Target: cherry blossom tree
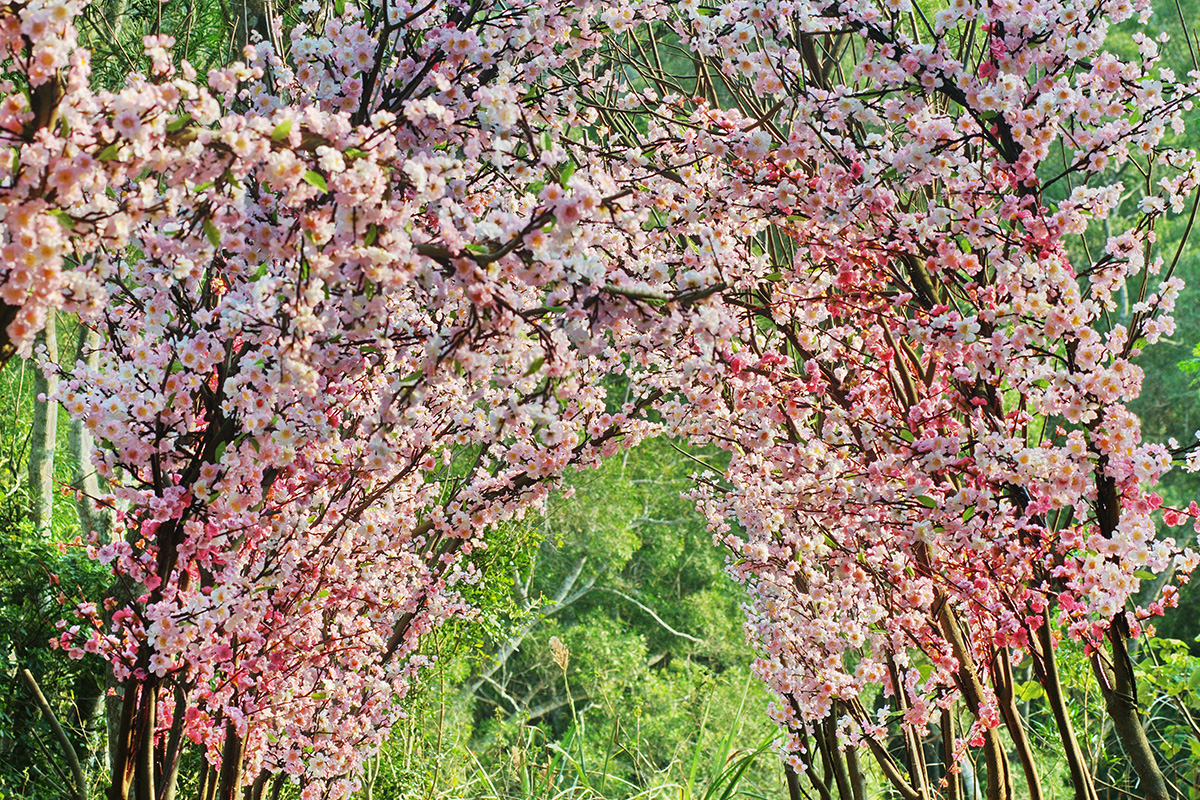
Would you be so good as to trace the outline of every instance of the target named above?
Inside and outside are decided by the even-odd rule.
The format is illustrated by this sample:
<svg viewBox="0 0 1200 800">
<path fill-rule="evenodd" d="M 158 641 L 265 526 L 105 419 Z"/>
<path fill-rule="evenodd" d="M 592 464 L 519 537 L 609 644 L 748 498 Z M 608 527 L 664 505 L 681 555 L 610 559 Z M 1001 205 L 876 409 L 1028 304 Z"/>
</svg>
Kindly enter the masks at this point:
<svg viewBox="0 0 1200 800">
<path fill-rule="evenodd" d="M 1146 797 L 1168 796 L 1139 722 L 1128 644 L 1174 595 L 1134 603 L 1145 573 L 1189 574 L 1196 554 L 1156 532 L 1154 482 L 1173 461 L 1165 445 L 1143 443 L 1127 403 L 1139 393 L 1138 350 L 1171 331 L 1178 253 L 1156 251 L 1155 222 L 1184 209 L 1200 178 L 1192 153 L 1170 147 L 1197 87 L 1157 64 L 1157 42 L 1142 36 L 1140 59 L 1123 60 L 1102 49 L 1109 26 L 1150 13 L 1146 3 L 1018 3 L 796 2 L 348 3 L 340 14 L 305 5 L 309 23 L 246 49 L 243 60 L 202 77 L 172 59 L 169 37 L 145 40 L 150 69 L 113 93 L 89 86 L 89 53 L 75 45 L 76 2 L 33 0 L 0 8 L 0 43 L 10 76 L 0 108 L 0 208 L 0 315 L 7 348 L 26 353 L 51 308 L 66 308 L 106 335 L 94 364 L 63 365 L 58 399 L 91 430 L 124 536 L 89 546 L 119 579 L 113 597 L 83 605 L 60 639 L 71 654 L 102 653 L 118 678 L 123 704 L 109 799 L 172 797 L 185 748 L 204 752 L 200 798 L 261 797 L 270 781 L 292 778 L 308 797 L 352 792 L 358 763 L 381 743 L 422 663 L 421 636 L 465 608 L 453 586 L 476 578 L 469 558 L 488 526 L 527 512 L 571 465 L 586 466 L 660 429 L 727 448 L 733 459 L 723 474 L 703 475 L 696 497 L 750 594 L 748 629 L 763 651 L 758 672 L 777 693 L 790 764 L 826 798 L 863 796 L 863 751 L 903 797 L 962 796 L 955 775 L 930 776 L 923 747 L 935 724 L 949 766 L 983 747 L 990 798 L 1012 795 L 1001 726 L 1015 743 L 1032 797 L 1041 793 L 1013 690 L 1012 665 L 1028 658 L 1046 691 L 1078 796 L 1096 796 L 1058 686 L 1054 647 L 1062 635 L 1084 642 Z M 1134 224 L 1107 238 L 1093 224 L 1121 210 Z M 1110 315 L 1121 292 L 1134 303 L 1130 319 L 1114 325 Z M 890 698 L 880 717 L 861 702 L 875 686 Z M 899 761 L 886 744 L 892 730 L 905 741 Z M 971 722 L 955 731 L 960 703 Z"/>
<path fill-rule="evenodd" d="M 825 797 L 862 797 L 861 750 L 873 756 L 882 775 L 903 797 L 962 796 L 957 777 L 928 770 L 924 741 L 937 725 L 945 765 L 959 764 L 967 747 L 984 748 L 989 798 L 1012 795 L 1003 728 L 1014 743 L 1031 797 L 1042 796 L 1030 742 L 1014 700 L 1013 664 L 1030 660 L 1054 717 L 1077 797 L 1097 795 L 1066 709 L 1053 654 L 1062 635 L 1085 643 L 1113 723 L 1147 798 L 1170 796 L 1140 723 L 1129 643 L 1175 600 L 1174 585 L 1147 599 L 1138 594 L 1144 578 L 1169 572 L 1185 580 L 1197 563 L 1196 552 L 1156 532 L 1153 484 L 1173 463 L 1167 445 L 1141 442 L 1138 419 L 1125 406 L 1140 392 L 1139 351 L 1172 331 L 1180 251 L 1156 248 L 1156 224 L 1166 213 L 1195 212 L 1195 153 L 1171 147 L 1198 88 L 1158 63 L 1158 42 L 1135 33 L 1139 52 L 1126 61 L 1102 49 L 1110 26 L 1151 13 L 1147 4 L 952 4 L 927 17 L 928 7 L 869 3 L 791 4 L 782 18 L 753 3 L 728 3 L 714 16 L 694 8 L 679 34 L 694 53 L 709 54 L 729 96 L 698 149 L 727 159 L 723 196 L 753 227 L 752 236 L 697 236 L 693 253 L 704 283 L 728 285 L 706 328 L 659 365 L 681 392 L 662 406 L 672 428 L 730 449 L 733 462 L 696 493 L 719 541 L 735 553 L 730 572 L 750 589 L 749 632 L 765 651 L 758 672 L 782 697 L 774 713 L 789 732 L 790 764 Z M 1132 223 L 1105 237 L 1096 224 L 1120 210 Z M 889 696 L 881 716 L 862 704 L 872 686 Z M 966 731 L 954 730 L 960 701 L 973 718 Z M 1127 319 L 1113 320 L 1122 294 L 1132 306 Z M 898 759 L 887 747 L 892 730 L 904 740 Z M 1168 527 L 1196 514 L 1165 512 Z"/>
<path fill-rule="evenodd" d="M 263 44 L 201 82 L 186 63 L 176 68 L 164 37 L 146 39 L 150 70 L 114 93 L 88 87 L 88 53 L 75 47 L 75 3 L 6 5 L 0 24 L 11 70 L 1 125 L 13 157 L 4 174 L 4 328 L 11 346 L 25 352 L 50 309 L 64 306 L 107 334 L 95 363 L 65 368 L 59 398 L 91 431 L 124 535 L 91 551 L 118 576 L 117 590 L 101 604 L 84 602 L 60 639 L 71 654 L 101 653 L 112 665 L 123 697 L 109 797 L 153 798 L 173 795 L 184 748 L 197 745 L 206 757 L 200 797 L 260 796 L 272 776 L 294 779 L 308 796 L 351 792 L 355 766 L 386 734 L 422 657 L 420 636 L 464 608 L 452 587 L 477 576 L 462 557 L 483 544 L 483 531 L 537 503 L 568 464 L 588 464 L 650 430 L 640 414 L 660 393 L 632 389 L 610 403 L 604 378 L 620 371 L 618 343 L 602 335 L 627 311 L 619 253 L 649 255 L 655 244 L 602 159 L 567 161 L 562 144 L 584 124 L 531 86 L 569 59 L 560 52 L 585 12 L 551 3 L 519 9 L 422 5 L 355 8 L 293 30 L 286 64 Z"/>
</svg>

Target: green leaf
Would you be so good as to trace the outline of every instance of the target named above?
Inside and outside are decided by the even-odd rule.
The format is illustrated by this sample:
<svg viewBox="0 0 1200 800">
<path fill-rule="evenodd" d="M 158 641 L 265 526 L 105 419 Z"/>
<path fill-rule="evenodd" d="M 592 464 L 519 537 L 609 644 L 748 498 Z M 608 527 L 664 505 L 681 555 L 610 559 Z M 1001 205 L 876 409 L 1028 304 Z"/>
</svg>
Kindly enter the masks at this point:
<svg viewBox="0 0 1200 800">
<path fill-rule="evenodd" d="M 937 501 L 932 497 L 921 495 L 916 498 L 919 503 L 924 507 L 932 509 L 937 506 Z"/>
<path fill-rule="evenodd" d="M 526 377 L 540 370 L 545 361 L 545 357 L 539 357 L 534 360 L 524 374 Z"/>
<path fill-rule="evenodd" d="M 207 238 L 214 247 L 219 248 L 221 244 L 221 237 L 219 231 L 211 220 L 205 219 L 202 226 Z"/>
<path fill-rule="evenodd" d="M 560 176 L 560 183 L 565 188 L 570 178 L 577 169 L 577 165 L 573 162 L 568 162 L 562 169 Z"/>
<path fill-rule="evenodd" d="M 104 148 L 97 156 L 97 160 L 103 162 L 115 160 L 118 156 L 119 146 L 117 143 L 113 143 Z"/>
<path fill-rule="evenodd" d="M 52 209 L 46 212 L 55 217 L 60 224 L 65 228 L 69 230 L 74 230 L 75 222 L 71 216 L 68 213 L 61 209 Z"/>
<path fill-rule="evenodd" d="M 906 442 L 910 444 L 914 442 L 915 438 L 914 434 L 910 431 L 906 430 L 902 430 L 899 435 Z"/>
<path fill-rule="evenodd" d="M 273 142 L 280 142 L 287 138 L 292 128 L 293 122 L 290 118 L 276 125 L 270 136 Z"/>
<path fill-rule="evenodd" d="M 326 180 L 320 173 L 313 170 L 307 170 L 304 176 L 304 181 L 324 192 L 328 191 Z"/>
<path fill-rule="evenodd" d="M 1044 695 L 1044 688 L 1036 681 L 1031 680 L 1020 684 L 1016 688 L 1016 699 L 1022 702 L 1028 702 L 1039 698 Z"/>
<path fill-rule="evenodd" d="M 166 127 L 167 132 L 176 132 L 186 127 L 193 121 L 190 114 L 185 114 L 185 115 L 177 117 L 169 122 Z"/>
<path fill-rule="evenodd" d="M 361 158 L 366 157 L 367 153 L 363 150 L 359 148 L 352 147 L 346 149 L 343 154 L 345 159 L 351 161 Z"/>
<path fill-rule="evenodd" d="M 1134 573 L 1135 577 L 1139 578 L 1141 580 L 1154 580 L 1156 576 L 1152 572 L 1145 570 L 1136 570 Z"/>
<path fill-rule="evenodd" d="M 373 224 L 368 226 L 366 235 L 364 239 L 364 243 L 367 247 L 374 245 L 378 237 L 378 227 Z"/>
</svg>

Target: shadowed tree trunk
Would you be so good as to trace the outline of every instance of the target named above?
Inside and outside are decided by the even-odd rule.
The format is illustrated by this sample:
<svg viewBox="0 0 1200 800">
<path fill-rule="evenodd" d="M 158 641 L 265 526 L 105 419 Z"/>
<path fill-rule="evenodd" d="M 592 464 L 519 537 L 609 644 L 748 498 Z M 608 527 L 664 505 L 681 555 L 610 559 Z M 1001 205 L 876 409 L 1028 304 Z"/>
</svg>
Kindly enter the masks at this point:
<svg viewBox="0 0 1200 800">
<path fill-rule="evenodd" d="M 42 398 L 57 390 L 58 378 L 54 374 L 47 378 L 41 370 L 35 368 L 34 377 L 35 400 L 28 465 L 30 512 L 35 534 L 43 538 L 50 537 L 53 507 L 53 480 L 54 454 L 56 445 L 58 406 L 57 402 Z M 38 334 L 36 348 L 45 345 L 47 358 L 53 361 L 59 359 L 54 315 L 50 314 L 42 333 Z"/>
<path fill-rule="evenodd" d="M 1112 620 L 1107 634 L 1111 647 L 1111 660 L 1107 662 L 1101 650 L 1092 656 L 1092 664 L 1109 716 L 1132 765 L 1139 777 L 1141 794 L 1147 800 L 1169 800 L 1170 796 L 1163 774 L 1147 738 L 1139 707 L 1136 677 L 1127 644 L 1131 637 L 1126 616 L 1120 612 Z M 1097 518 L 1101 534 L 1107 539 L 1115 539 L 1121 508 L 1115 480 L 1102 472 L 1097 479 Z M 1103 457 L 1099 465 L 1103 469 L 1106 465 Z"/>
</svg>

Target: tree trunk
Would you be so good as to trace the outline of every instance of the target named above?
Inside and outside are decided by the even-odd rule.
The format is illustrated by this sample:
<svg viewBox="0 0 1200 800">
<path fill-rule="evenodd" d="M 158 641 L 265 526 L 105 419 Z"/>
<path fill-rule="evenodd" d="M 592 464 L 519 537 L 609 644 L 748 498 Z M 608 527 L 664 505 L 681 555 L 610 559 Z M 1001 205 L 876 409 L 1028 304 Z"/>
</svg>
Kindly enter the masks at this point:
<svg viewBox="0 0 1200 800">
<path fill-rule="evenodd" d="M 1169 797 L 1166 782 L 1145 733 L 1145 729 L 1139 714 L 1136 681 L 1132 662 L 1126 644 L 1130 637 L 1125 613 L 1118 613 L 1111 621 L 1108 632 L 1112 656 L 1111 667 L 1102 662 L 1102 653 L 1098 652 L 1092 657 L 1092 665 L 1103 695 L 1107 712 L 1137 774 L 1145 800 L 1165 800 Z M 1106 474 L 1107 460 L 1103 455 L 1097 465 L 1097 487 L 1096 515 L 1101 534 L 1107 539 L 1114 538 L 1120 515 L 1120 498 L 1115 480 Z"/>
<path fill-rule="evenodd" d="M 955 771 L 955 760 L 954 743 L 956 738 L 953 713 L 952 709 L 941 709 L 940 736 L 942 747 L 942 756 L 947 800 L 963 800 L 961 783 L 958 775 Z"/>
<path fill-rule="evenodd" d="M 105 20 L 114 44 L 118 42 L 120 37 L 123 24 L 127 15 L 127 0 L 113 0 L 108 5 L 105 11 Z"/>
<path fill-rule="evenodd" d="M 1139 778 L 1142 797 L 1146 800 L 1170 800 L 1165 780 L 1149 742 L 1139 713 L 1136 682 L 1126 643 L 1128 637 L 1124 616 L 1117 616 L 1110 627 L 1109 636 L 1112 647 L 1112 668 L 1103 663 L 1099 654 L 1093 656 L 1092 663 L 1105 702 L 1105 706 L 1117 734 Z"/>
<path fill-rule="evenodd" d="M 951 646 L 955 657 L 959 663 L 957 681 L 964 700 L 971 713 L 978 717 L 984 692 L 969 646 L 961 630 L 955 613 L 948 603 L 942 603 L 939 620 L 943 634 Z M 985 740 L 984 750 L 987 769 L 987 783 L 986 790 L 988 800 L 1008 800 L 1013 797 L 1013 786 L 1007 758 L 997 729 L 992 728 L 983 733 Z"/>
<path fill-rule="evenodd" d="M 57 391 L 58 379 L 56 375 L 46 376 L 41 369 L 35 367 L 34 376 L 35 400 L 28 465 L 30 513 L 35 535 L 44 538 L 50 538 L 53 513 L 53 476 L 57 429 L 58 403 L 43 397 Z M 46 346 L 45 357 L 52 361 L 58 361 L 57 340 L 54 315 L 50 314 L 47 319 L 45 329 L 38 334 L 35 347 Z"/>
<path fill-rule="evenodd" d="M 1044 622 L 1038 630 L 1041 653 L 1040 664 L 1042 673 L 1039 677 L 1046 694 L 1047 702 L 1053 714 L 1063 747 L 1075 793 L 1076 800 L 1097 800 L 1095 786 L 1073 728 L 1059 676 L 1054 653 L 1054 646 L 1050 626 L 1050 615 L 1048 610 Z M 1040 662 L 1035 659 L 1035 668 Z"/>
<path fill-rule="evenodd" d="M 75 699 L 74 709 L 75 717 L 72 723 L 76 730 L 70 732 L 73 745 L 79 753 L 93 753 L 89 733 L 97 722 L 103 705 L 104 695 L 103 666 L 96 669 L 82 669 L 73 680 L 72 692 Z"/>
<path fill-rule="evenodd" d="M 94 531 L 98 536 L 101 544 L 109 544 L 112 525 L 112 510 L 97 505 L 96 499 L 101 493 L 100 483 L 92 464 L 93 441 L 92 436 L 81 419 L 73 419 L 68 430 L 68 445 L 75 464 L 71 484 L 77 493 L 76 506 L 82 535 L 86 541 Z M 100 337 L 97 332 L 81 322 L 78 328 L 76 359 L 93 367 L 97 365 Z"/>
<path fill-rule="evenodd" d="M 1026 733 L 1014 696 L 1015 683 L 1008 649 L 1001 648 L 995 659 L 997 663 L 997 679 L 995 685 L 1000 712 L 1004 722 L 1009 731 L 1015 750 L 1021 762 L 1029 794 L 1030 800 L 1043 800 L 1044 795 L 1038 774 L 1032 745 Z"/>
</svg>

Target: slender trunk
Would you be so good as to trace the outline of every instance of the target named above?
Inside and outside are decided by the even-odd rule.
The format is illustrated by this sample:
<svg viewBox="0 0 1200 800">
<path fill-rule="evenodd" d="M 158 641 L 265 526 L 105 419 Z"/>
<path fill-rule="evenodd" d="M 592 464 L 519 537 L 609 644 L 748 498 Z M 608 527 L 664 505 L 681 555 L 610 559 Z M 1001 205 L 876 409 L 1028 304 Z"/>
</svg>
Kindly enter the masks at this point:
<svg viewBox="0 0 1200 800">
<path fill-rule="evenodd" d="M 245 743 L 237 734 L 233 723 L 229 722 L 226 727 L 225 742 L 222 749 L 221 764 L 216 790 L 214 797 L 218 800 L 239 800 L 239 794 L 241 781 Z"/>
<path fill-rule="evenodd" d="M 1022 766 L 1028 789 L 1030 800 L 1042 800 L 1044 795 L 1037 771 L 1033 749 L 1024 727 L 1014 697 L 1014 681 L 1008 649 L 1001 648 L 997 654 L 998 668 L 996 690 L 1000 713 L 1009 732 Z"/>
<path fill-rule="evenodd" d="M 137 744 L 134 790 L 135 800 L 157 800 L 154 749 L 157 721 L 157 711 L 158 687 L 150 682 L 142 684 L 142 700 L 135 740 Z"/>
<path fill-rule="evenodd" d="M 182 686 L 176 686 L 173 699 L 172 723 L 162 757 L 163 768 L 162 787 L 160 791 L 160 800 L 175 800 L 182 749 L 184 715 L 182 711 L 185 706 L 186 697 Z"/>
<path fill-rule="evenodd" d="M 196 796 L 197 800 L 210 800 L 216 780 L 215 771 L 207 760 L 203 760 L 200 767 L 200 774 Z"/>
<path fill-rule="evenodd" d="M 954 751 L 955 729 L 952 709 L 942 709 L 940 727 L 942 747 L 942 755 L 947 791 L 947 800 L 963 800 L 960 781 L 955 768 L 956 755 Z"/>
<path fill-rule="evenodd" d="M 1102 663 L 1099 654 L 1093 656 L 1092 663 L 1105 702 L 1106 710 L 1140 780 L 1140 789 L 1145 800 L 1170 800 L 1165 780 L 1146 735 L 1139 711 L 1135 676 L 1127 648 L 1127 630 L 1123 616 L 1118 616 L 1109 628 L 1109 639 L 1112 646 L 1112 667 Z"/>
<path fill-rule="evenodd" d="M 76 506 L 82 534 L 85 540 L 94 532 L 98 535 L 101 544 L 107 544 L 110 540 L 112 521 L 111 510 L 98 506 L 95 499 L 101 494 L 101 487 L 96 473 L 92 465 L 93 439 L 82 419 L 73 419 L 68 430 L 68 443 L 75 466 L 70 485 L 76 490 Z M 81 321 L 78 327 L 76 359 L 94 367 L 98 362 L 99 334 Z"/>
<path fill-rule="evenodd" d="M 832 770 L 833 777 L 836 784 L 840 800 L 853 800 L 850 781 L 844 760 L 844 754 L 838 747 L 836 732 L 836 719 L 828 716 L 820 725 L 817 733 L 823 737 L 822 745 L 828 756 L 828 765 Z"/>
<path fill-rule="evenodd" d="M 74 711 L 76 716 L 73 725 L 78 729 L 71 738 L 78 752 L 85 752 L 91 750 L 88 740 L 88 732 L 95 723 L 103 705 L 104 695 L 103 674 L 100 669 L 84 669 L 73 679 L 72 692 L 75 699 Z"/>
<path fill-rule="evenodd" d="M 827 761 L 827 757 L 824 748 L 821 744 L 821 733 L 818 727 L 814 732 L 815 743 L 811 746 L 803 729 L 799 731 L 803 751 L 799 756 L 803 760 L 805 768 L 805 774 L 812 786 L 816 789 L 821 800 L 833 800 L 830 783 L 831 774 Z M 825 767 L 823 776 L 818 776 L 815 762 L 814 749 L 821 757 Z"/>
<path fill-rule="evenodd" d="M 28 466 L 30 494 L 30 510 L 35 534 L 43 538 L 50 537 L 53 512 L 53 476 L 57 429 L 58 405 L 56 401 L 41 398 L 57 391 L 58 377 L 52 373 L 48 378 L 39 367 L 34 369 L 34 392 L 36 396 L 32 426 Z M 46 346 L 45 358 L 57 363 L 58 353 L 54 313 L 47 316 L 45 329 L 38 334 L 35 347 Z"/>
<path fill-rule="evenodd" d="M 866 791 L 865 780 L 858 757 L 857 751 L 857 747 L 848 744 L 845 749 L 847 766 L 851 785 L 853 800 L 866 800 Z"/>
<path fill-rule="evenodd" d="M 107 791 L 108 800 L 128 800 L 130 787 L 134 776 L 134 759 L 133 755 L 134 737 L 134 719 L 137 709 L 138 685 L 132 682 L 126 682 L 123 686 L 123 695 L 120 705 L 120 714 L 115 737 L 110 738 L 110 785 Z"/>
<path fill-rule="evenodd" d="M 965 702 L 972 714 L 978 717 L 983 695 L 983 687 L 979 679 L 975 662 L 949 603 L 942 603 L 939 618 L 940 626 L 959 664 L 957 681 Z M 1009 800 L 1013 795 L 1011 774 L 998 730 L 990 729 L 983 733 L 985 739 L 984 752 L 987 769 L 987 800 Z"/>
<path fill-rule="evenodd" d="M 997 731 L 995 729 L 987 731 L 985 746 L 985 756 L 988 773 L 987 800 L 1005 800 L 1012 797 L 1013 791 L 1011 776 L 1008 766 L 1007 758 L 1001 745 Z"/>
<path fill-rule="evenodd" d="M 1136 681 L 1133 666 L 1127 647 L 1130 636 L 1127 621 L 1123 613 L 1119 613 L 1111 621 L 1108 632 L 1112 655 L 1111 669 L 1103 663 L 1098 652 L 1091 660 L 1105 701 L 1106 710 L 1140 780 L 1141 788 L 1145 800 L 1165 800 L 1169 797 L 1166 782 L 1148 740 L 1139 714 Z M 1115 480 L 1106 474 L 1107 460 L 1103 455 L 1097 463 L 1096 487 L 1097 491 L 1096 516 L 1101 535 L 1108 539 L 1115 537 L 1121 509 L 1120 497 Z"/>
<path fill-rule="evenodd" d="M 0 368 L 6 365 L 9 360 L 15 353 L 16 349 L 6 332 L 10 323 L 15 319 L 20 307 L 0 301 Z"/>
<path fill-rule="evenodd" d="M 246 800 L 261 800 L 268 780 L 270 775 L 267 771 L 263 770 L 259 774 L 250 787 L 248 787 L 246 794 Z M 371 786 L 369 782 L 366 785 L 366 792 L 367 800 L 371 800 Z"/>
<path fill-rule="evenodd" d="M 874 757 L 884 776 L 905 800 L 923 800 L 924 796 L 914 787 L 909 778 L 902 774 L 891 755 L 883 745 L 873 738 L 869 737 L 864 737 L 869 749 Z"/>
<path fill-rule="evenodd" d="M 1063 693 L 1054 653 L 1049 612 L 1047 611 L 1044 622 L 1038 629 L 1041 657 L 1034 665 L 1040 664 L 1043 675 L 1039 676 L 1062 742 L 1076 800 L 1098 800 L 1095 785 L 1074 731 Z"/>
<path fill-rule="evenodd" d="M 918 794 L 923 798 L 931 798 L 931 794 L 928 779 L 928 771 L 921 740 L 915 729 L 909 725 L 903 725 L 902 729 L 907 749 L 911 775 Z"/>
<path fill-rule="evenodd" d="M 279 800 L 281 791 L 286 778 L 286 773 L 278 773 L 273 780 L 269 796 L 269 800 Z"/>
<path fill-rule="evenodd" d="M 790 765 L 785 765 L 785 773 L 788 792 L 789 800 L 807 800 L 800 786 L 799 777 Z"/>
<path fill-rule="evenodd" d="M 921 743 L 911 725 L 901 722 L 899 726 L 909 766 L 909 779 L 916 795 L 921 798 L 930 798 L 926 769 Z M 900 715 L 902 718 L 909 708 L 907 698 L 903 688 L 905 684 L 895 662 L 893 655 L 888 653 L 887 664 L 892 685 L 895 689 L 894 694 Z"/>
</svg>

